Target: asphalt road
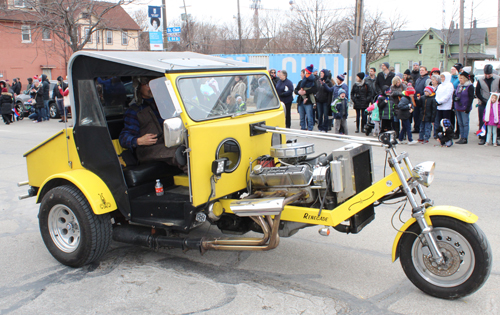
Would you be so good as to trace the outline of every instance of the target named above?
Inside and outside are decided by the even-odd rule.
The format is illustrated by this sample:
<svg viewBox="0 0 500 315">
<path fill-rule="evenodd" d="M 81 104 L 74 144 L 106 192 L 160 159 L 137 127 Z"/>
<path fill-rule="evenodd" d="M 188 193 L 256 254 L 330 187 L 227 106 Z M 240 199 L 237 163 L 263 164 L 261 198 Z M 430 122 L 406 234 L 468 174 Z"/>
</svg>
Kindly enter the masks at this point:
<svg viewBox="0 0 500 315">
<path fill-rule="evenodd" d="M 396 208 L 392 206 L 376 207 L 376 219 L 358 235 L 347 235 L 333 231 L 329 237 L 319 236 L 317 227 L 306 228 L 290 238 L 282 238 L 278 248 L 269 252 L 208 252 L 202 256 L 196 250 L 185 253 L 177 249 L 155 251 L 114 242 L 101 262 L 79 269 L 72 269 L 61 265 L 48 253 L 39 234 L 37 217 L 38 207 L 32 198 L 20 201 L 16 198 L 26 192 L 26 187 L 16 187 L 17 182 L 27 180 L 26 165 L 22 154 L 34 146 L 63 128 L 63 124 L 54 121 L 38 124 L 25 120 L 8 126 L 0 124 L 0 314 L 219 314 L 464 314 L 500 314 L 500 269 L 498 264 L 500 243 L 498 199 L 500 195 L 500 148 L 478 146 L 476 137 L 471 136 L 469 145 L 440 148 L 431 144 L 397 147 L 408 152 L 414 164 L 427 160 L 436 160 L 436 178 L 427 193 L 439 204 L 460 206 L 473 212 L 479 216 L 478 224 L 487 236 L 493 250 L 493 269 L 488 281 L 477 293 L 459 300 L 450 301 L 433 298 L 419 291 L 406 277 L 399 262 L 391 263 L 392 244 L 396 233 L 391 224 L 391 217 Z M 384 150 L 375 147 L 373 154 L 376 180 L 383 176 Z M 342 144 L 316 140 L 316 152 L 329 151 Z M 206 225 L 195 232 L 203 235 L 217 233 L 215 228 L 209 229 Z M 473 112 L 472 130 L 477 130 L 477 113 Z M 352 115 L 348 122 L 352 133 L 354 126 Z M 294 119 L 292 127 L 298 128 L 298 121 Z"/>
</svg>

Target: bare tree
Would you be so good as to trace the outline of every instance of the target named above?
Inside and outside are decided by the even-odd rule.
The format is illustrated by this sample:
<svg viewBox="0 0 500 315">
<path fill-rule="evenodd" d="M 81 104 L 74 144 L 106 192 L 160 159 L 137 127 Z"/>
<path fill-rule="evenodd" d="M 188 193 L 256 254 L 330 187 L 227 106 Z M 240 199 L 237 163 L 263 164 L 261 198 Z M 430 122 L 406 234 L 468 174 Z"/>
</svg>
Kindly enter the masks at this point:
<svg viewBox="0 0 500 315">
<path fill-rule="evenodd" d="M 150 49 L 149 38 L 149 32 L 147 31 L 149 26 L 149 20 L 148 15 L 146 9 L 141 9 L 134 11 L 130 14 L 133 20 L 138 24 L 141 29 L 139 33 L 139 50 L 142 51 L 149 51 Z"/>
<path fill-rule="evenodd" d="M 329 31 L 335 27 L 339 20 L 337 18 L 339 12 L 333 13 L 332 9 L 327 6 L 323 0 L 307 0 L 295 5 L 293 11 L 289 16 L 290 22 L 289 26 L 293 35 L 302 40 L 302 47 L 306 52 L 313 53 L 321 53 L 331 46 L 331 36 L 328 36 Z"/>
<path fill-rule="evenodd" d="M 92 38 L 92 34 L 99 29 L 114 29 L 117 21 L 113 14 L 113 9 L 119 6 L 132 3 L 135 0 L 120 0 L 114 3 L 92 0 L 27 0 L 25 4 L 33 9 L 26 11 L 35 28 L 50 31 L 70 48 L 72 52 L 81 51 Z M 83 24 L 88 31 L 82 32 L 80 30 Z"/>
</svg>

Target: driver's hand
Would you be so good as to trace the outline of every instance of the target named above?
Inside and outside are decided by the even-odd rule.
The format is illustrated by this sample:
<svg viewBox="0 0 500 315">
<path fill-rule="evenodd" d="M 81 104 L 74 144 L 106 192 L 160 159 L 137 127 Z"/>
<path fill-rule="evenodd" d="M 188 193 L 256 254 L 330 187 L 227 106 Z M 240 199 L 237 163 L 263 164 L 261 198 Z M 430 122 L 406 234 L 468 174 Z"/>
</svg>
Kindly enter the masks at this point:
<svg viewBox="0 0 500 315">
<path fill-rule="evenodd" d="M 150 134 L 146 134 L 143 136 L 138 138 L 137 140 L 137 144 L 140 145 L 144 146 L 148 146 L 156 144 L 157 140 L 157 135 L 148 133 Z"/>
</svg>

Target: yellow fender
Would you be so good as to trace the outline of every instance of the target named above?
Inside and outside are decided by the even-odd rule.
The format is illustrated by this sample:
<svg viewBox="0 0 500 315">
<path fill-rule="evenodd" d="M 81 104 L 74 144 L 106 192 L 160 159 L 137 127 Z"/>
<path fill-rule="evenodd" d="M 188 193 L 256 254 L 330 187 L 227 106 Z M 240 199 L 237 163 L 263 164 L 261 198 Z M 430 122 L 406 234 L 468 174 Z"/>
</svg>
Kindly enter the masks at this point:
<svg viewBox="0 0 500 315">
<path fill-rule="evenodd" d="M 426 220 L 429 225 L 432 225 L 431 216 L 446 216 L 451 217 L 457 219 L 466 223 L 473 224 L 478 220 L 478 216 L 464 209 L 458 207 L 452 206 L 434 206 L 426 209 L 424 215 Z M 416 222 L 416 219 L 412 217 L 400 228 L 398 233 L 394 241 L 392 252 L 392 260 L 393 262 L 399 258 L 398 248 L 399 242 L 403 234 L 412 224 Z"/>
<path fill-rule="evenodd" d="M 40 203 L 43 196 L 41 193 L 45 194 L 44 188 L 47 187 L 53 188 L 51 184 L 54 180 L 61 179 L 67 180 L 76 186 L 84 195 L 88 201 L 94 213 L 98 215 L 111 212 L 117 209 L 117 205 L 113 196 L 106 184 L 102 180 L 102 179 L 92 172 L 85 169 L 78 169 L 62 173 L 54 174 L 46 179 L 38 190 L 37 203 Z"/>
</svg>

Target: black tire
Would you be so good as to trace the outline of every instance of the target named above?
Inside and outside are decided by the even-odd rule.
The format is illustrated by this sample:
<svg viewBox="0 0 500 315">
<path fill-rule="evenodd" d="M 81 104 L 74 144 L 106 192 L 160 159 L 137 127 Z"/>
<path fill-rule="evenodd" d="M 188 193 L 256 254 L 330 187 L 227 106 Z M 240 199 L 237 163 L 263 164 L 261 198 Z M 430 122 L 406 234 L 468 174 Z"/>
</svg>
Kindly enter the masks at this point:
<svg viewBox="0 0 500 315">
<path fill-rule="evenodd" d="M 25 108 L 23 103 L 21 102 L 16 102 L 16 103 L 15 107 L 19 114 L 18 120 L 23 120 L 25 113 Z"/>
<path fill-rule="evenodd" d="M 417 222 L 406 231 L 414 233 L 405 233 L 399 244 L 400 261 L 403 269 L 410 281 L 422 291 L 432 296 L 445 299 L 457 299 L 471 294 L 478 290 L 487 280 L 491 271 L 492 257 L 491 248 L 484 234 L 476 224 L 469 224 L 450 217 L 432 216 L 432 222 L 438 245 L 446 257 L 448 265 L 441 270 L 435 269 L 432 265 L 428 265 L 430 261 L 425 255 L 420 255 L 422 246 L 425 241 L 422 236 L 422 242 L 416 235 L 422 232 Z"/>
<path fill-rule="evenodd" d="M 49 105 L 49 115 L 51 119 L 55 119 L 60 117 L 60 114 L 58 109 L 57 104 L 56 102 L 50 102 Z"/>
<path fill-rule="evenodd" d="M 47 192 L 42 200 L 39 212 L 39 225 L 42 238 L 47 248 L 54 258 L 64 265 L 72 267 L 80 267 L 86 265 L 99 259 L 105 254 L 112 238 L 112 226 L 109 214 L 99 215 L 94 214 L 87 200 L 80 190 L 73 186 L 66 185 L 54 188 Z M 65 228 L 61 227 L 62 225 L 70 226 Z M 63 239 L 68 236 L 68 240 Z"/>
</svg>

